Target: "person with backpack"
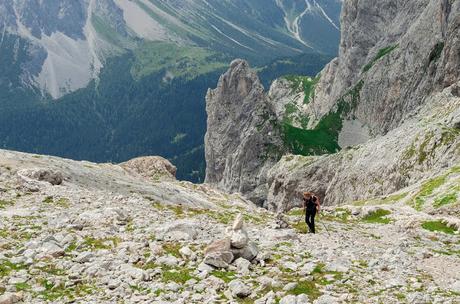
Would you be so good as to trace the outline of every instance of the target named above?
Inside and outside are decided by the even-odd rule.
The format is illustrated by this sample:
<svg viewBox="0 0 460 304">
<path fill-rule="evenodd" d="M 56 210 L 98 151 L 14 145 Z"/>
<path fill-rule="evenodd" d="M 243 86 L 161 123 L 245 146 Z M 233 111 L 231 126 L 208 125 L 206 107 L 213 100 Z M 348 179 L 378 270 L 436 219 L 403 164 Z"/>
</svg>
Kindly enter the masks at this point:
<svg viewBox="0 0 460 304">
<path fill-rule="evenodd" d="M 308 227 L 309 227 L 310 233 L 315 233 L 315 219 L 316 213 L 320 211 L 320 202 L 319 198 L 312 193 L 310 192 L 304 192 L 303 195 L 303 205 L 305 216 L 305 220 Z"/>
</svg>

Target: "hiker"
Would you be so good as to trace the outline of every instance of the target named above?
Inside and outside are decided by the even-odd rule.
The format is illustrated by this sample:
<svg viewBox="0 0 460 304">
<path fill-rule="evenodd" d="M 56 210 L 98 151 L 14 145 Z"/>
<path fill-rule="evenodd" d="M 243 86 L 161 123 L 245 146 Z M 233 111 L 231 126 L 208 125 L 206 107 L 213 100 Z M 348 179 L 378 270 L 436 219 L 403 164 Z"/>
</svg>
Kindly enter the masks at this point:
<svg viewBox="0 0 460 304">
<path fill-rule="evenodd" d="M 320 211 L 320 202 L 319 198 L 312 193 L 310 192 L 304 192 L 303 195 L 303 202 L 305 217 L 306 224 L 308 225 L 310 232 L 311 233 L 315 233 L 315 223 L 314 221 L 316 213 Z"/>
</svg>

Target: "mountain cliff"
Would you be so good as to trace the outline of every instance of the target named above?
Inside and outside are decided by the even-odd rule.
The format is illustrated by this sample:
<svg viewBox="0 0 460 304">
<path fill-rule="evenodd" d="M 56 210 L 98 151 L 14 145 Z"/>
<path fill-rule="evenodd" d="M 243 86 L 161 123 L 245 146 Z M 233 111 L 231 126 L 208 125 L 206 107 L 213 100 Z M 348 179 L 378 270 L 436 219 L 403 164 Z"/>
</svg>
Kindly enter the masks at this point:
<svg viewBox="0 0 460 304">
<path fill-rule="evenodd" d="M 315 191 L 323 197 L 326 204 L 337 204 L 364 199 L 378 195 L 387 195 L 438 173 L 443 169 L 452 166 L 460 160 L 459 141 L 459 102 L 458 85 L 459 47 L 460 3 L 453 1 L 401 1 L 393 0 L 375 1 L 344 1 L 342 16 L 342 38 L 338 57 L 332 61 L 315 77 L 290 76 L 277 80 L 263 98 L 270 100 L 272 112 L 266 122 L 275 125 L 284 144 L 283 149 L 276 151 L 276 155 L 291 153 L 301 156 L 286 156 L 270 171 L 267 179 L 269 189 L 265 206 L 272 209 L 285 210 L 297 204 L 299 192 L 307 189 Z M 234 121 L 233 126 L 238 130 L 248 127 L 244 121 Z M 214 138 L 226 139 L 225 132 Z M 240 153 L 244 153 L 244 146 L 239 145 Z M 206 143 L 212 147 L 219 141 Z M 265 163 L 261 160 L 258 167 L 264 167 Z"/>
<path fill-rule="evenodd" d="M 268 169 L 274 165 L 278 159 L 269 153 L 267 149 L 279 150 L 283 143 L 277 135 L 279 131 L 270 124 L 266 124 L 266 120 L 271 114 L 270 105 L 264 93 L 264 89 L 254 71 L 250 69 L 247 62 L 240 60 L 233 61 L 228 72 L 222 75 L 215 90 L 209 90 L 206 98 L 207 102 L 207 132 L 205 136 L 205 154 L 207 162 L 206 178 L 205 183 L 217 183 L 221 188 L 234 192 L 240 192 L 244 193 L 253 200 L 258 201 L 267 192 L 266 179 Z"/>
</svg>

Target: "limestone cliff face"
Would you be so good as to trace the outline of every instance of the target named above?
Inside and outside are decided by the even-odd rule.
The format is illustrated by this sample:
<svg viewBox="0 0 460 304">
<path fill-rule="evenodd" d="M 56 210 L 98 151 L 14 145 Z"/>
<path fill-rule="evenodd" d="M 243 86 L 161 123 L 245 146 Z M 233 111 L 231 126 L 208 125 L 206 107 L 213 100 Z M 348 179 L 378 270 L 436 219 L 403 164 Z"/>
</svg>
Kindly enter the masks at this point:
<svg viewBox="0 0 460 304">
<path fill-rule="evenodd" d="M 459 88 L 455 85 L 431 97 L 419 113 L 385 135 L 377 137 L 362 145 L 343 150 L 336 154 L 325 156 L 301 156 L 287 155 L 270 170 L 268 176 L 269 189 L 266 207 L 271 210 L 284 211 L 300 205 L 301 191 L 312 190 L 322 197 L 325 204 L 330 205 L 339 205 L 378 196 L 386 196 L 393 197 L 391 194 L 402 189 L 434 177 L 447 169 L 460 164 L 460 98 L 453 93 Z M 404 193 L 403 197 L 410 201 L 416 197 L 417 193 Z M 446 188 L 446 193 L 454 190 Z"/>
<path fill-rule="evenodd" d="M 433 91 L 439 91 L 457 81 L 459 76 L 459 44 L 460 34 L 458 30 L 460 14 L 460 5 L 459 1 L 437 0 L 424 0 L 410 1 L 396 0 L 374 1 L 359 1 L 349 0 L 344 2 L 342 17 L 342 36 L 339 57 L 330 63 L 321 74 L 320 80 L 316 88 L 314 103 L 318 114 L 317 121 L 333 109 L 344 95 L 359 84 L 359 100 L 354 106 L 353 117 L 368 127 L 373 135 L 384 134 L 398 126 L 415 110 L 427 100 L 426 96 Z"/>
<path fill-rule="evenodd" d="M 310 189 L 322 194 L 327 204 L 337 204 L 367 198 L 373 195 L 387 195 L 420 180 L 434 175 L 442 169 L 453 165 L 460 160 L 458 123 L 459 115 L 460 30 L 460 5 L 458 1 L 431 0 L 409 1 L 390 0 L 384 1 L 344 1 L 342 16 L 342 38 L 339 57 L 332 61 L 321 73 L 309 106 L 315 110 L 313 115 L 306 113 L 317 125 L 332 112 L 340 112 L 343 121 L 338 139 L 341 147 L 354 146 L 337 154 L 317 158 L 286 157 L 272 169 L 269 175 L 269 191 L 267 204 L 268 208 L 285 210 L 296 204 L 296 196 L 301 189 Z M 368 142 L 362 134 L 374 135 Z M 348 104 L 347 111 L 339 111 L 344 104 Z"/>
<path fill-rule="evenodd" d="M 235 60 L 225 74 L 221 76 L 216 89 L 209 90 L 206 98 L 207 104 L 206 108 L 208 116 L 208 130 L 205 137 L 205 153 L 207 165 L 206 174 L 206 181 L 230 192 L 241 192 L 252 200 L 261 204 L 266 194 L 266 173 L 276 162 L 281 156 L 275 152 L 282 146 L 277 131 L 269 121 L 273 114 L 265 95 L 264 90 L 255 72 L 249 68 L 248 63 L 242 60 Z"/>
<path fill-rule="evenodd" d="M 288 77 L 275 81 L 267 95 L 262 93 L 253 95 L 252 107 L 247 105 L 243 113 L 256 115 L 257 103 L 268 105 L 269 113 L 283 146 L 277 151 L 284 153 L 300 154 L 306 156 L 286 156 L 269 171 L 267 180 L 269 189 L 265 205 L 271 209 L 285 210 L 294 205 L 297 193 L 306 189 L 320 193 L 328 204 L 338 204 L 377 195 L 386 195 L 431 176 L 459 161 L 459 130 L 460 30 L 460 2 L 444 0 L 420 0 L 414 1 L 392 0 L 377 1 L 367 0 L 345 0 L 342 13 L 342 37 L 339 54 L 317 77 Z M 241 158 L 248 153 L 242 145 L 237 151 Z M 270 163 L 258 163 L 259 167 L 268 168 Z M 246 133 L 252 134 L 250 129 L 245 129 Z M 238 168 L 238 162 L 231 165 Z M 234 109 L 238 114 L 242 109 Z M 225 148 L 218 153 L 225 153 Z"/>
</svg>

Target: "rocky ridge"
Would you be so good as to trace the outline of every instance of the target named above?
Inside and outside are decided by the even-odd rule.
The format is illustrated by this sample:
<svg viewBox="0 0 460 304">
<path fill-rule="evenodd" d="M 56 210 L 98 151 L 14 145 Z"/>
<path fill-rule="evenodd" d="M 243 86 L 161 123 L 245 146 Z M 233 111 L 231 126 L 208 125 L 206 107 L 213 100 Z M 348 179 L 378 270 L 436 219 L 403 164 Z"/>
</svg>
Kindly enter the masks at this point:
<svg viewBox="0 0 460 304">
<path fill-rule="evenodd" d="M 252 200 L 260 204 L 267 190 L 266 181 L 267 171 L 276 163 L 277 158 L 270 154 L 267 149 L 278 150 L 282 145 L 278 130 L 265 122 L 272 114 L 268 100 L 264 93 L 264 89 L 255 72 L 249 68 L 248 62 L 241 60 L 236 60 L 231 63 L 230 69 L 220 78 L 216 89 L 208 91 L 206 98 L 206 110 L 208 114 L 207 122 L 208 128 L 205 136 L 206 176 L 205 182 L 216 185 L 226 191 L 243 193 Z"/>
<path fill-rule="evenodd" d="M 128 303 L 315 303 L 456 303 L 460 302 L 459 205 L 433 199 L 458 186 L 459 168 L 454 168 L 440 176 L 441 182 L 413 186 L 406 191 L 417 192 L 423 208 L 415 209 L 407 204 L 410 196 L 401 195 L 397 198 L 377 198 L 341 207 L 327 207 L 319 218 L 317 235 L 307 234 L 301 210 L 295 209 L 282 216 L 277 216 L 235 195 L 228 195 L 204 185 L 195 185 L 176 181 L 163 171 L 167 178 L 151 178 L 151 169 L 157 161 L 160 167 L 168 162 L 157 158 L 137 159 L 135 163 L 149 163 L 145 175 L 125 169 L 124 165 L 98 164 L 0 150 L 0 303 L 115 303 L 121 301 Z M 214 253 L 227 260 L 217 267 L 208 265 Z M 249 248 L 251 254 L 237 256 Z M 41 174 L 24 174 L 37 171 Z"/>
</svg>

